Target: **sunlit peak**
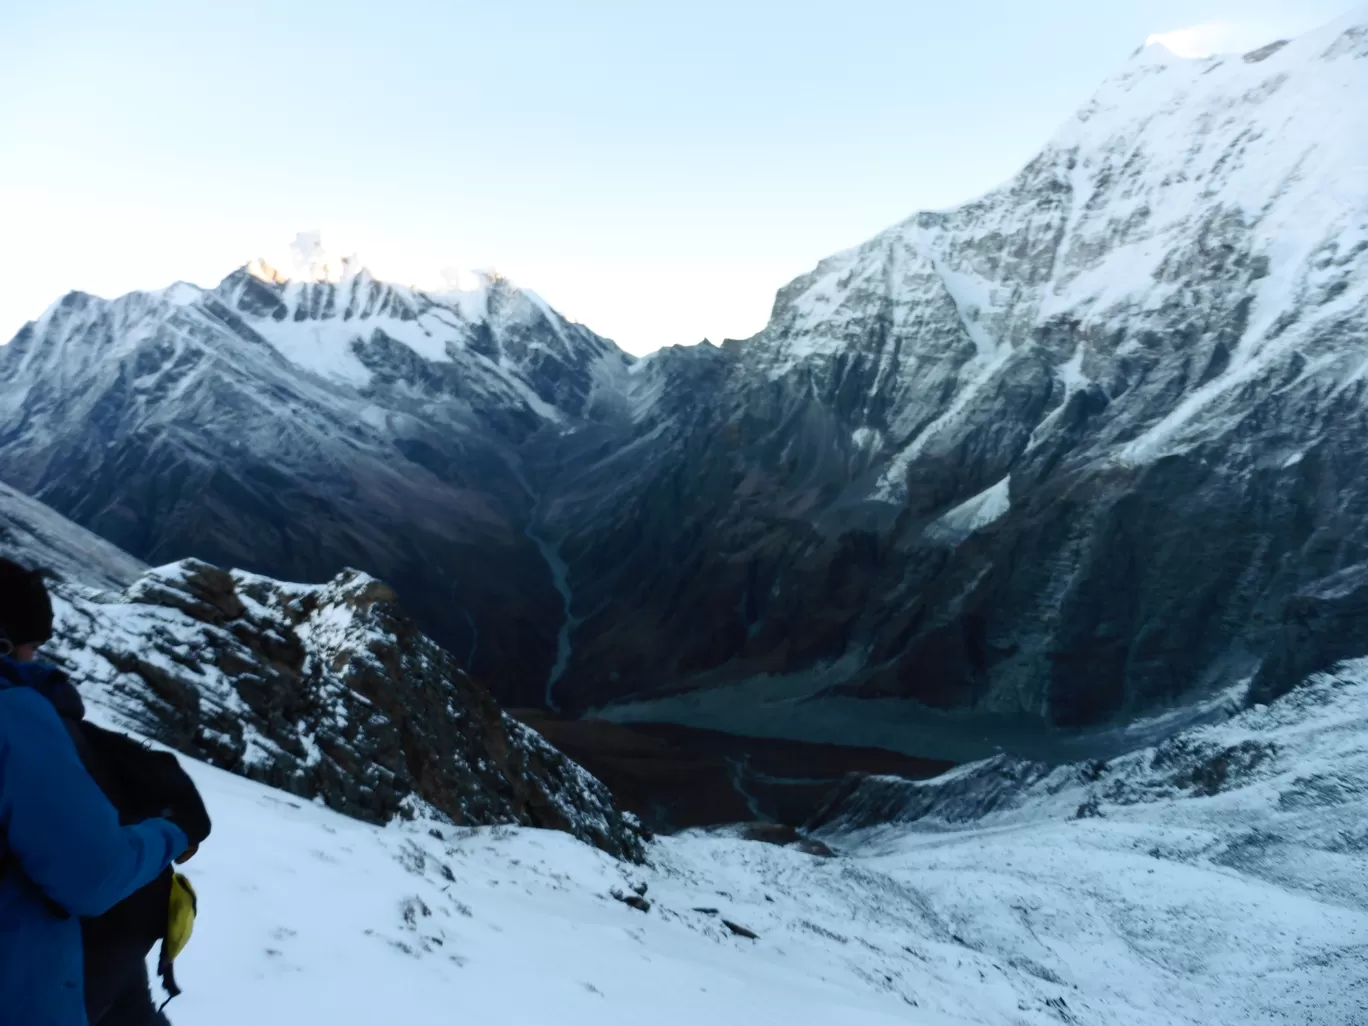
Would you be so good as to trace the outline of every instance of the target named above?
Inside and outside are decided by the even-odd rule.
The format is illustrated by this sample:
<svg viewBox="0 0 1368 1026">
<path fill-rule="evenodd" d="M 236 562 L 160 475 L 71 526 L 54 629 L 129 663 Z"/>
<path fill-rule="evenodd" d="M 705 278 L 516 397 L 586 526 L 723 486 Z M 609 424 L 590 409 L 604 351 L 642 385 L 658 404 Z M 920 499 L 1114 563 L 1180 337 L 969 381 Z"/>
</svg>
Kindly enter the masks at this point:
<svg viewBox="0 0 1368 1026">
<path fill-rule="evenodd" d="M 268 257 L 259 257 L 249 262 L 246 269 L 254 277 L 273 284 L 284 284 L 289 282 L 334 283 L 349 280 L 368 270 L 379 280 L 428 292 L 478 292 L 503 279 L 503 275 L 493 269 L 470 269 L 448 261 L 444 266 L 429 253 L 415 253 L 401 249 L 375 255 L 369 251 L 365 265 L 356 255 L 338 257 L 323 245 L 321 230 L 299 232 L 287 250 Z"/>
<path fill-rule="evenodd" d="M 356 276 L 363 268 L 356 254 L 336 257 L 324 248 L 320 231 L 299 232 L 289 248 L 288 268 L 281 268 L 262 256 L 253 260 L 246 266 L 249 273 L 262 280 L 278 284 L 290 281 L 319 283 L 324 282 L 337 282 Z"/>
</svg>

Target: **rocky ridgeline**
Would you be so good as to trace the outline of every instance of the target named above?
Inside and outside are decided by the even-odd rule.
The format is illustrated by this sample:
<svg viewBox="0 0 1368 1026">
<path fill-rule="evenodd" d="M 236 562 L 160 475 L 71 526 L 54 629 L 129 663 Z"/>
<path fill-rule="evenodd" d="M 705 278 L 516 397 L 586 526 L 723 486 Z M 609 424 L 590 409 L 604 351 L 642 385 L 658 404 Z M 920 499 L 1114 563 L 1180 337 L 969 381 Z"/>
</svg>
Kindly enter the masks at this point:
<svg viewBox="0 0 1368 1026">
<path fill-rule="evenodd" d="M 504 714 L 487 690 L 459 669 L 452 657 L 418 630 L 387 585 L 358 571 L 346 571 L 324 586 L 293 585 L 188 560 L 143 573 L 123 594 L 96 594 L 58 585 L 59 636 L 47 652 L 78 680 L 94 714 L 199 759 L 371 822 L 382 823 L 429 807 L 458 824 L 510 823 L 563 830 L 620 858 L 641 861 L 644 848 L 636 821 L 618 810 L 606 787 L 528 728 Z"/>
</svg>

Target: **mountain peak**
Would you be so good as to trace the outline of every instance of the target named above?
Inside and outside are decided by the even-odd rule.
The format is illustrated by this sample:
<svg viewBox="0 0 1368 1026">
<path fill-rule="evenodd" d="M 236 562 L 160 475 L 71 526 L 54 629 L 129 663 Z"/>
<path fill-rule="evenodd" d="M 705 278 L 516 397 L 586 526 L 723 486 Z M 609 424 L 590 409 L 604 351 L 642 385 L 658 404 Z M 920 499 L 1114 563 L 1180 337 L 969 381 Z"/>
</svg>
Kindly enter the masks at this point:
<svg viewBox="0 0 1368 1026">
<path fill-rule="evenodd" d="M 270 257 L 259 255 L 235 271 L 234 276 L 243 273 L 271 285 L 306 284 L 342 284 L 358 280 L 363 284 L 375 282 L 383 286 L 404 289 L 431 297 L 480 294 L 496 289 L 507 291 L 521 291 L 514 282 L 493 268 L 468 269 L 451 264 L 443 266 L 436 272 L 418 277 L 378 273 L 364 263 L 356 253 L 339 255 L 324 245 L 321 231 L 314 230 L 296 234 L 286 253 Z"/>
<path fill-rule="evenodd" d="M 368 274 L 355 254 L 340 256 L 333 255 L 323 247 L 321 231 L 298 232 L 289 248 L 289 268 L 280 268 L 264 257 L 253 258 L 246 266 L 247 272 L 258 279 L 274 284 L 293 282 L 319 283 L 328 282 L 335 283 Z"/>
<path fill-rule="evenodd" d="M 1202 58 L 1182 54 L 1172 47 L 1164 36 L 1152 35 L 1132 53 L 1129 63 L 1130 66 L 1147 66 L 1152 65 L 1165 66 L 1180 62 L 1198 60 Z"/>
</svg>

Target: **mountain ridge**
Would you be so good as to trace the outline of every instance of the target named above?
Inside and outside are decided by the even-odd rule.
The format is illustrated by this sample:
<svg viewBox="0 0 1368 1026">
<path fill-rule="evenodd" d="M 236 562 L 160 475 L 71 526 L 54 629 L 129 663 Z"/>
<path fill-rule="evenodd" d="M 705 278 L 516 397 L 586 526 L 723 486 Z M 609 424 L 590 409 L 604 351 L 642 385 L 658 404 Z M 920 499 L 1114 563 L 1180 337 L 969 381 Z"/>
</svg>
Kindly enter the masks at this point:
<svg viewBox="0 0 1368 1026">
<path fill-rule="evenodd" d="M 4 479 L 153 563 L 195 553 L 211 561 L 303 580 L 327 580 L 340 567 L 360 562 L 413 596 L 418 615 L 455 651 L 468 651 L 479 628 L 438 615 L 455 601 L 492 642 L 518 605 L 533 619 L 553 622 L 557 599 L 537 589 L 547 571 L 521 529 L 535 502 L 517 465 L 516 447 L 531 435 L 572 416 L 589 415 L 604 378 L 625 372 L 631 360 L 585 329 L 558 322 L 507 283 L 493 283 L 470 321 L 425 298 L 391 316 L 343 322 L 335 285 L 275 286 L 238 271 L 218 290 L 175 289 L 105 300 L 72 293 L 0 350 L 7 388 L 0 389 Z M 418 315 L 436 309 L 460 328 L 423 355 L 396 337 L 425 331 Z M 520 672 L 525 650 L 535 662 L 554 647 L 555 626 L 542 627 L 540 639 L 505 634 L 511 661 L 499 676 Z M 317 341 L 312 367 L 298 365 L 298 353 Z M 489 559 L 511 548 L 513 581 L 507 558 Z"/>
<path fill-rule="evenodd" d="M 80 409 L 36 411 L 0 389 L 0 476 L 140 552 L 192 555 L 290 578 L 318 579 L 351 562 L 395 581 L 435 632 L 514 703 L 631 711 L 632 704 L 718 730 L 746 716 L 808 717 L 818 730 L 831 703 L 887 701 L 968 715 L 966 736 L 1007 718 L 1060 727 L 1105 726 L 1218 696 L 1242 681 L 1274 694 L 1350 646 L 1348 608 L 1324 581 L 1368 573 L 1361 401 L 1368 364 L 1368 179 L 1345 173 L 1368 160 L 1368 123 L 1353 98 L 1368 89 L 1368 10 L 1274 49 L 1200 60 L 1139 57 L 1126 66 L 1009 182 L 958 208 L 916 214 L 780 289 L 769 325 L 752 339 L 663 351 L 639 361 L 521 294 L 490 286 L 485 308 L 442 307 L 440 331 L 422 318 L 442 305 L 419 291 L 385 293 L 369 276 L 285 285 L 239 272 L 213 325 L 196 302 L 159 311 L 146 330 L 105 326 L 124 348 L 121 377 L 93 386 L 111 434 L 140 415 L 140 367 L 169 395 L 183 384 L 156 355 L 188 331 L 226 340 L 257 379 L 189 375 L 231 427 L 195 410 L 124 446 L 124 466 L 162 462 L 164 481 L 201 459 L 221 461 L 214 500 L 167 501 L 152 478 L 96 480 L 95 499 L 73 494 L 62 475 L 107 461 L 103 440 L 70 426 Z M 46 379 L 64 394 L 72 384 L 34 355 L 77 344 L 55 315 L 0 350 L 0 373 Z"/>
</svg>

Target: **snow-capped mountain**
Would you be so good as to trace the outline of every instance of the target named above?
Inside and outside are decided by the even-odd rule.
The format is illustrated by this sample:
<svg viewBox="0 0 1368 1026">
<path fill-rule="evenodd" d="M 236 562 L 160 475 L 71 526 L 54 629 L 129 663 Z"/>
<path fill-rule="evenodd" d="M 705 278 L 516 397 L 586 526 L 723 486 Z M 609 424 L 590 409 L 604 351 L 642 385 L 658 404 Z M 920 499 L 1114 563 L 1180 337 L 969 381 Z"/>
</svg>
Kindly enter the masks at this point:
<svg viewBox="0 0 1368 1026">
<path fill-rule="evenodd" d="M 636 822 L 619 811 L 606 787 L 531 730 L 501 711 L 490 694 L 457 666 L 452 656 L 419 632 L 387 585 L 354 570 L 325 585 L 294 585 L 189 560 L 151 570 L 33 500 L 0 485 L 0 554 L 50 570 L 57 633 L 43 655 L 70 672 L 95 720 L 164 743 L 177 751 L 375 824 L 424 814 L 467 825 L 520 824 L 564 830 L 622 859 L 640 860 L 643 843 Z"/>
<path fill-rule="evenodd" d="M 293 281 L 245 268 L 211 291 L 183 287 L 108 302 L 70 295 L 0 351 L 0 477 L 154 562 L 190 555 L 291 579 L 325 580 L 349 564 L 392 582 L 442 641 L 507 699 L 761 734 L 879 744 L 952 758 L 1057 745 L 1060 728 L 1094 728 L 1178 708 L 1162 729 L 1217 712 L 1233 686 L 1267 699 L 1334 660 L 1368 651 L 1358 618 L 1368 594 L 1368 417 L 1368 7 L 1311 35 L 1244 54 L 1187 61 L 1154 46 L 1138 52 L 1010 183 L 956 209 L 918 214 L 784 287 L 766 330 L 746 341 L 663 351 L 639 362 L 497 279 L 471 294 L 430 294 L 384 284 L 350 268 L 337 281 Z"/>
<path fill-rule="evenodd" d="M 533 701 L 552 655 L 560 606 L 538 549 L 523 532 L 537 502 L 513 455 L 514 447 L 545 427 L 592 419 L 631 361 L 611 343 L 560 317 L 534 295 L 491 276 L 476 291 L 431 294 L 376 281 L 362 269 L 335 281 L 282 282 L 259 263 L 207 291 L 185 284 L 108 301 L 73 292 L 0 349 L 0 477 L 151 563 L 190 555 L 298 580 L 326 580 L 345 566 L 358 565 L 396 585 L 434 634 L 515 695 L 525 679 Z"/>
<path fill-rule="evenodd" d="M 1140 51 L 1013 181 L 955 210 L 918 214 L 860 247 L 833 257 L 780 291 L 769 326 L 756 337 L 687 362 L 667 352 L 633 369 L 673 380 L 659 395 L 710 379 L 712 403 L 662 418 L 645 414 L 632 444 L 650 456 L 611 455 L 601 476 L 572 463 L 563 511 L 581 620 L 563 690 L 595 703 L 669 689 L 694 691 L 619 714 L 684 719 L 700 725 L 830 736 L 857 699 L 911 698 L 927 706 L 980 713 L 940 724 L 976 738 L 1023 714 L 1059 725 L 1092 724 L 1160 708 L 1255 676 L 1265 696 L 1368 641 L 1352 623 L 1368 568 L 1365 399 L 1368 335 L 1368 8 L 1315 33 L 1242 55 L 1185 61 L 1156 46 Z M 866 729 L 888 713 L 882 702 L 866 710 Z"/>
<path fill-rule="evenodd" d="M 370 390 L 399 386 L 419 400 L 435 395 L 459 400 L 484 417 L 508 415 L 512 426 L 528 427 L 589 417 L 592 397 L 604 386 L 611 392 L 631 359 L 610 342 L 561 317 L 539 297 L 489 273 L 476 290 L 432 293 L 378 281 L 363 267 L 337 281 L 292 281 L 257 261 L 231 274 L 214 292 L 218 298 L 293 365 L 320 376 Z M 181 284 L 165 295 L 173 302 L 194 303 L 204 295 Z M 442 413 L 453 416 L 449 401 Z"/>
</svg>

